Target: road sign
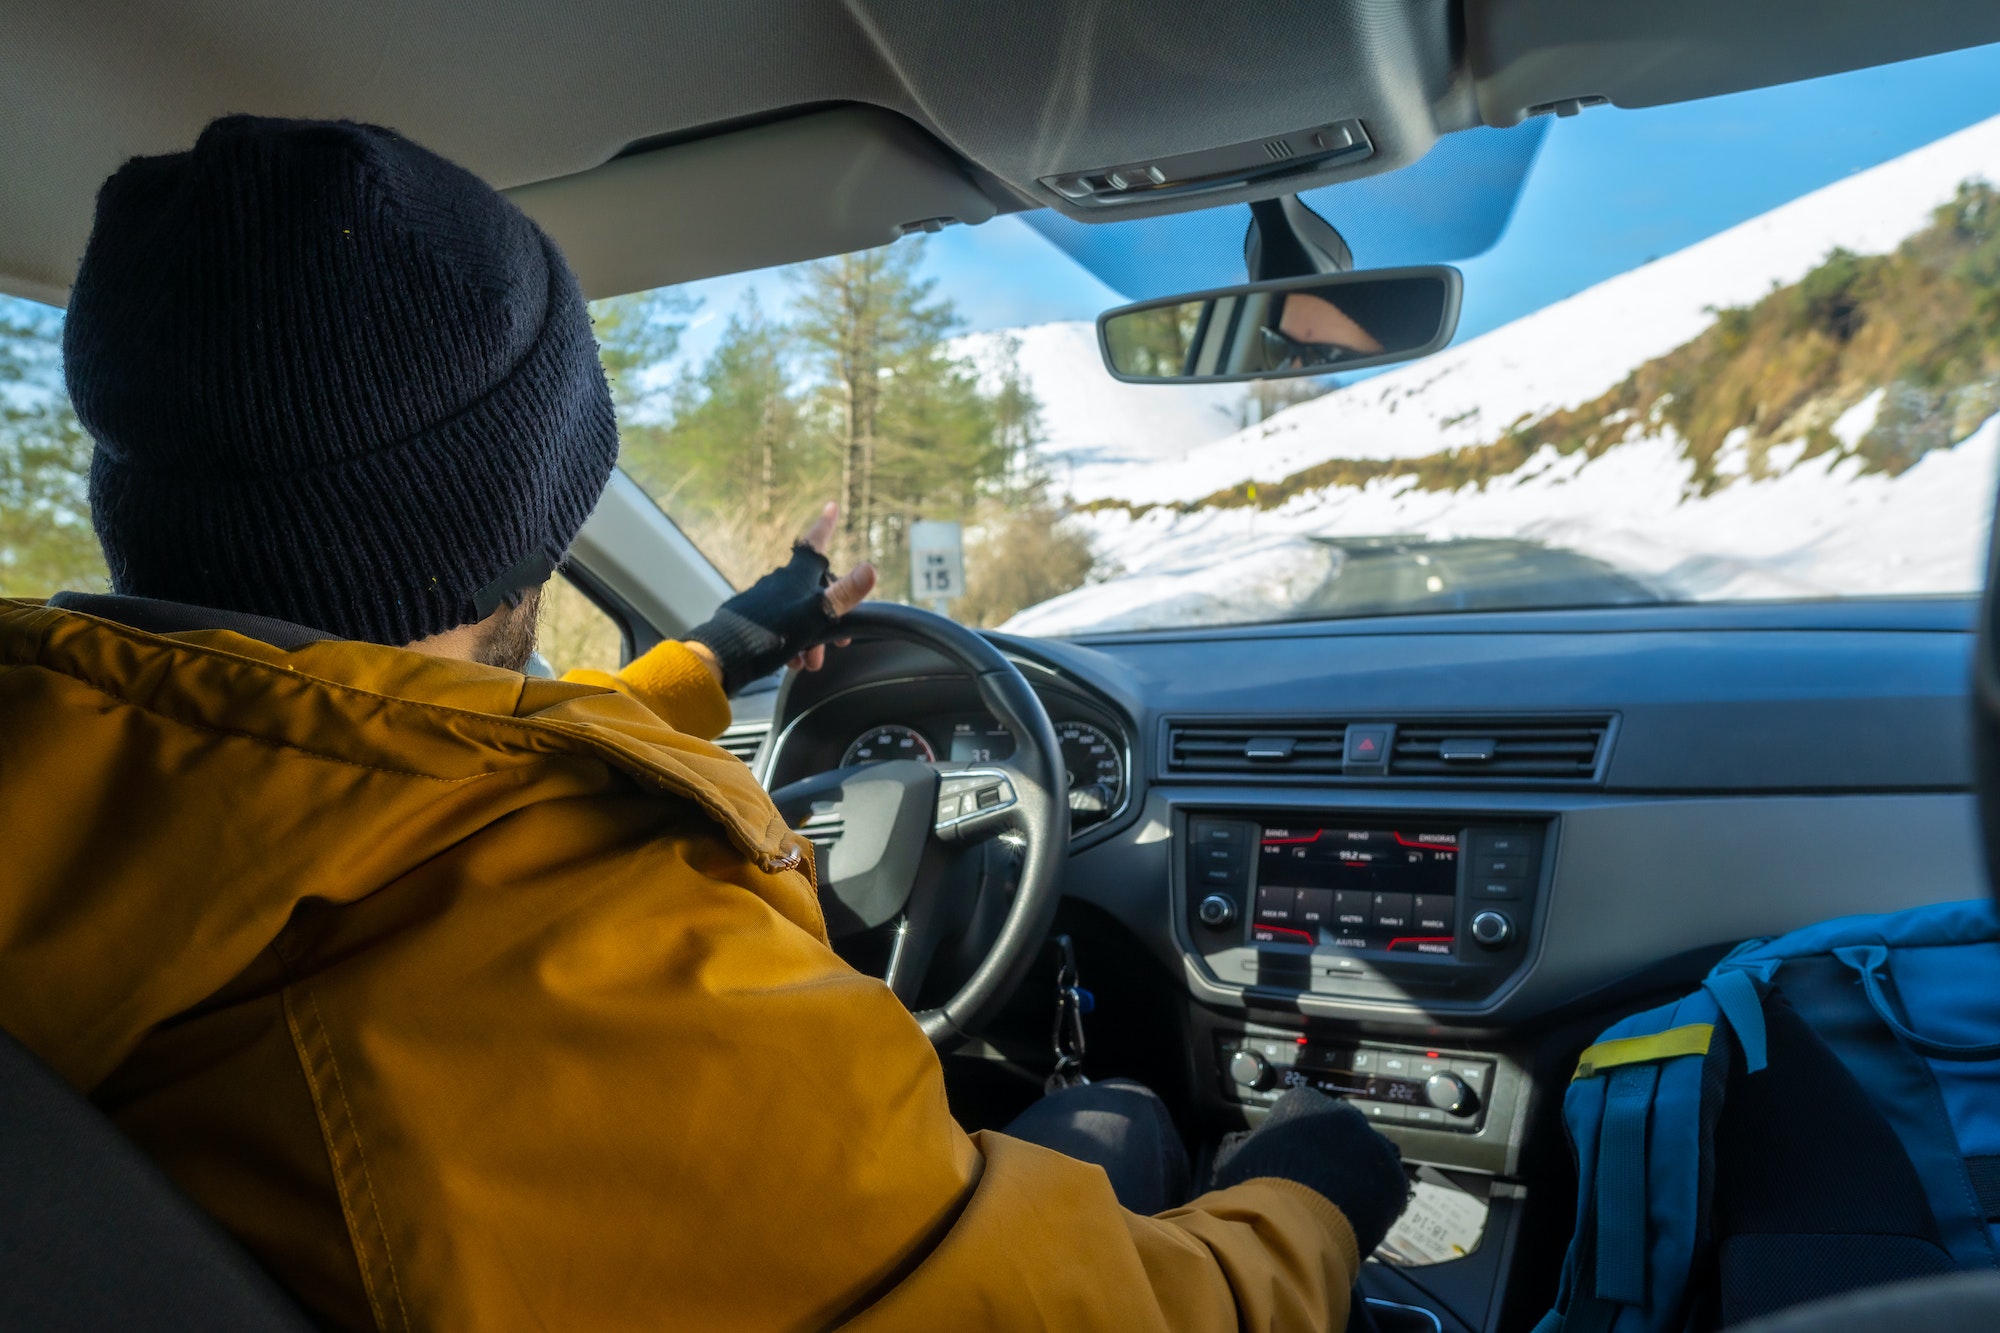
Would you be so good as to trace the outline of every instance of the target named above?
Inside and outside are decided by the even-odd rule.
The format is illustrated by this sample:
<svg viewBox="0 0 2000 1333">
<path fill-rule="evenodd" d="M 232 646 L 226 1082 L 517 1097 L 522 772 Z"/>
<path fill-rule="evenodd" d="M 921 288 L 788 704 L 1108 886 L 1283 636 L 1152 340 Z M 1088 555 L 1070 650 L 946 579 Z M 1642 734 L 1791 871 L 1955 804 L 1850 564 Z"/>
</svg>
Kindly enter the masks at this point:
<svg viewBox="0 0 2000 1333">
<path fill-rule="evenodd" d="M 965 590 L 961 524 L 950 521 L 918 521 L 911 524 L 909 535 L 913 601 L 937 604 L 963 596 Z"/>
</svg>

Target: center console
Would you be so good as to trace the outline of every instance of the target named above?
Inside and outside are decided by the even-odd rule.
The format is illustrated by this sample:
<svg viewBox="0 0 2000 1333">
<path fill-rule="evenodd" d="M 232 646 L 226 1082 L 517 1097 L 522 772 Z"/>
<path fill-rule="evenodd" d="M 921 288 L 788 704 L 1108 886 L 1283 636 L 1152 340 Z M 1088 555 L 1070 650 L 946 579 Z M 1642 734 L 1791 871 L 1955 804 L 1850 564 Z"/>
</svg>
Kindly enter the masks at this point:
<svg viewBox="0 0 2000 1333">
<path fill-rule="evenodd" d="M 1186 815 L 1184 894 L 1187 936 L 1206 967 L 1219 982 L 1333 997 L 1418 1001 L 1427 1007 L 1476 1008 L 1522 968 L 1540 900 L 1547 825 L 1536 821 L 1361 816 L 1348 812 L 1303 813 L 1295 811 L 1194 812 Z"/>
<path fill-rule="evenodd" d="M 1552 814 L 1325 808 L 1280 798 L 1192 801 L 1173 809 L 1175 911 L 1194 1002 L 1190 1009 L 1195 1101 L 1205 1121 L 1221 1128 L 1253 1125 L 1288 1088 L 1309 1087 L 1348 1101 L 1396 1141 L 1415 1182 L 1412 1234 L 1392 1240 L 1367 1268 L 1363 1292 L 1426 1314 L 1444 1333 L 1491 1329 L 1502 1307 L 1525 1204 L 1518 1172 L 1534 1098 L 1528 1050 L 1511 1048 L 1488 1019 L 1530 967 L 1553 866 L 1557 822 Z"/>
</svg>

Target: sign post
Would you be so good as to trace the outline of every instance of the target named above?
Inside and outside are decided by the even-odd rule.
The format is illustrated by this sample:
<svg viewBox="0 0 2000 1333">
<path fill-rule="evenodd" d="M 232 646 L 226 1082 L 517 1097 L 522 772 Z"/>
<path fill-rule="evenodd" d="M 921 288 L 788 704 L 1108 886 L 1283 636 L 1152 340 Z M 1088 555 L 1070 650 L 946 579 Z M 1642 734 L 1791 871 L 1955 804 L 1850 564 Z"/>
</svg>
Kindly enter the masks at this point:
<svg viewBox="0 0 2000 1333">
<path fill-rule="evenodd" d="M 964 594 L 964 569 L 961 525 L 954 521 L 916 521 L 910 525 L 909 536 L 913 602 L 926 603 L 939 615 L 947 614 L 947 603 Z"/>
</svg>

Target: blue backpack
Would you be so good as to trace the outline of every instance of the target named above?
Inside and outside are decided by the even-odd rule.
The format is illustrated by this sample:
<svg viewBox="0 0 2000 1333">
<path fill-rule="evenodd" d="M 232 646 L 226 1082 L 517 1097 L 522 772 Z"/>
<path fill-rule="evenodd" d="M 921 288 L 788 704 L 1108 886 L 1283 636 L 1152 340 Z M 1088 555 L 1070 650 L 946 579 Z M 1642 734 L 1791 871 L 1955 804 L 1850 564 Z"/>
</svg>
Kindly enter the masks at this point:
<svg viewBox="0 0 2000 1333">
<path fill-rule="evenodd" d="M 1957 1270 L 2000 1266 L 2000 923 L 1983 900 L 1839 919 L 1738 947 L 1714 967 L 1697 993 L 1615 1024 L 1583 1053 L 1564 1102 L 1580 1183 L 1576 1223 L 1556 1303 L 1535 1333 L 1673 1333 L 1721 1327 L 1839 1291 Z"/>
</svg>

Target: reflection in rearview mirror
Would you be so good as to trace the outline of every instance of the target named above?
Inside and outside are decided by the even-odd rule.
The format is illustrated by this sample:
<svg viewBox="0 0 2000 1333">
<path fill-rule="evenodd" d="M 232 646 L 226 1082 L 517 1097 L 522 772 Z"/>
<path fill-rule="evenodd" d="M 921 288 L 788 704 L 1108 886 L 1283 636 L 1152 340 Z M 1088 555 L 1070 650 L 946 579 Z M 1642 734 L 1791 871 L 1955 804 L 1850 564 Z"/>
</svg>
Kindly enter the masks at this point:
<svg viewBox="0 0 2000 1333">
<path fill-rule="evenodd" d="M 1461 289 L 1460 273 L 1445 265 L 1318 275 L 1256 283 L 1120 308 L 1099 316 L 1100 343 L 1108 368 L 1117 379 L 1138 382 L 1212 382 L 1323 374 L 1413 359 L 1443 348 L 1456 329 Z"/>
</svg>

